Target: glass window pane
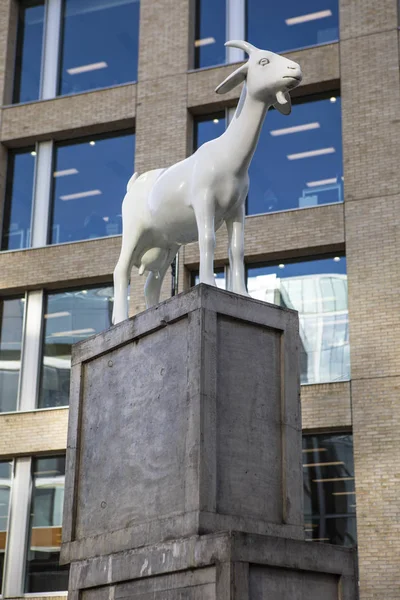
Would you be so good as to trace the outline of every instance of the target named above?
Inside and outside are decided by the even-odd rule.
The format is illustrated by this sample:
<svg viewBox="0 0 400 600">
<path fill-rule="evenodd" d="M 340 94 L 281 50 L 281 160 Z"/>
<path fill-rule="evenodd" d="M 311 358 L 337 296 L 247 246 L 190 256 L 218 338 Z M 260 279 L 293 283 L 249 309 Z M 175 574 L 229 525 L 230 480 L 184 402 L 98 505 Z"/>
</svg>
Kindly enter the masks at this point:
<svg viewBox="0 0 400 600">
<path fill-rule="evenodd" d="M 6 197 L 4 211 L 2 241 L 1 250 L 12 250 L 30 247 L 32 205 L 36 154 L 34 147 L 26 150 L 17 152 L 10 152 L 9 157 L 9 163 L 7 176 Z"/>
<path fill-rule="evenodd" d="M 13 102 L 16 103 L 38 100 L 40 96 L 40 85 L 44 22 L 44 0 L 40 1 L 30 1 L 22 2 L 19 11 L 17 43 L 15 69 Z"/>
<path fill-rule="evenodd" d="M 25 303 L 23 298 L 14 298 L 0 301 L 0 412 L 8 412 L 17 410 L 18 391 L 19 379 L 21 364 L 22 338 L 24 310 Z"/>
<path fill-rule="evenodd" d="M 354 481 L 353 442 L 351 434 L 303 435 L 303 454 L 304 514 L 306 540 L 323 542 L 349 546 L 356 546 L 356 498 Z"/>
<path fill-rule="evenodd" d="M 247 0 L 247 39 L 255 46 L 275 52 L 282 52 L 337 41 L 339 36 L 338 0 L 301 0 L 289 0 L 285 2 L 275 3 L 265 0 Z"/>
<path fill-rule="evenodd" d="M 59 91 L 60 95 L 69 94 L 131 82 L 137 80 L 139 15 L 140 0 L 85 0 L 64 0 L 64 6 L 62 36 L 62 52 Z"/>
<path fill-rule="evenodd" d="M 212 115 L 208 115 L 203 117 L 197 117 L 194 121 L 194 151 L 205 143 L 220 136 L 225 130 L 226 124 L 225 112 L 220 112 Z"/>
<path fill-rule="evenodd" d="M 299 312 L 300 335 L 301 339 L 300 360 L 301 384 L 310 384 L 350 380 L 350 354 L 348 320 L 346 260 L 343 256 L 333 258 L 291 263 L 281 263 L 274 266 L 248 268 L 248 292 L 254 298 L 291 308 Z"/>
<path fill-rule="evenodd" d="M 247 206 L 247 214 L 258 214 L 298 208 L 302 208 L 343 201 L 343 173 L 341 123 L 341 104 L 340 97 L 333 95 L 329 98 L 294 104 L 291 115 L 283 117 L 276 109 L 268 111 L 256 151 L 249 169 L 250 185 Z"/>
<path fill-rule="evenodd" d="M 5 555 L 7 542 L 7 538 L 9 515 L 10 502 L 12 479 L 12 461 L 4 461 L 0 463 L 0 595 L 2 589 L 4 565 L 5 561 Z"/>
<path fill-rule="evenodd" d="M 65 464 L 65 456 L 35 459 L 32 462 L 32 480 L 33 486 L 28 550 L 27 554 L 25 591 L 31 593 L 61 591 L 67 590 L 69 565 L 59 566 L 59 555 L 61 543 L 62 521 L 64 494 Z"/>
<path fill-rule="evenodd" d="M 45 310 L 44 337 L 41 380 L 39 402 L 39 408 L 44 408 L 69 405 L 69 392 L 71 357 L 71 345 L 110 327 L 113 307 L 113 286 L 102 286 L 102 287 L 90 288 L 51 294 L 47 295 Z"/>
<path fill-rule="evenodd" d="M 89 138 L 78 143 L 58 144 L 55 149 L 55 158 L 52 224 L 50 232 L 50 244 L 104 237 L 122 233 L 121 207 L 127 184 L 133 173 L 134 157 L 134 142 L 135 138 L 133 134 L 125 134 L 114 137 L 98 138 Z"/>
<path fill-rule="evenodd" d="M 225 0 L 196 0 L 196 21 L 195 44 L 195 68 L 208 67 L 225 63 L 225 49 L 224 44 L 226 40 L 226 4 Z"/>
<path fill-rule="evenodd" d="M 221 289 L 226 289 L 225 269 L 221 268 L 223 269 L 216 269 L 214 273 L 216 284 L 217 287 Z M 193 286 L 199 284 L 199 272 L 194 270 L 191 274 L 191 281 Z"/>
</svg>

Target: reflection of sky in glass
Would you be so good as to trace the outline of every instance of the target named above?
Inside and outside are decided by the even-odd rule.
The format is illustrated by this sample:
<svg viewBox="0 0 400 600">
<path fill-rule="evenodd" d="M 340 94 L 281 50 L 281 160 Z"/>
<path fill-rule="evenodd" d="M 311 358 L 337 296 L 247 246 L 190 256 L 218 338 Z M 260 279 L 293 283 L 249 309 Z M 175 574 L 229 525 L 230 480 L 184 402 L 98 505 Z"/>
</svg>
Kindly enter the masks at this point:
<svg viewBox="0 0 400 600">
<path fill-rule="evenodd" d="M 339 35 L 338 28 L 338 0 L 294 0 L 272 3 L 265 0 L 247 0 L 247 10 L 246 37 L 253 45 L 279 53 L 304 47 L 322 44 L 338 40 Z"/>
<path fill-rule="evenodd" d="M 356 499 L 354 482 L 353 442 L 351 434 L 325 434 L 321 435 L 303 435 L 303 450 L 302 454 L 304 495 L 305 536 L 307 540 L 311 540 L 348 546 L 356 546 Z"/>
<path fill-rule="evenodd" d="M 65 456 L 59 456 L 34 459 L 32 463 L 32 471 L 33 487 L 31 513 L 29 550 L 27 558 L 26 571 L 26 591 L 31 593 L 40 592 L 62 591 L 67 589 L 69 566 L 59 566 L 59 554 L 61 543 L 62 517 L 64 494 L 65 466 Z"/>
<path fill-rule="evenodd" d="M 195 68 L 208 67 L 225 63 L 225 49 L 224 44 L 226 40 L 225 33 L 226 11 L 225 0 L 196 0 L 196 22 L 195 45 Z"/>
<path fill-rule="evenodd" d="M 302 344 L 300 359 L 301 369 L 301 383 L 308 384 L 348 380 L 350 376 L 349 337 L 348 326 L 347 291 L 346 260 L 341 256 L 339 261 L 332 259 L 325 259 L 277 265 L 276 266 L 248 268 L 248 292 L 254 298 L 294 309 L 299 312 L 300 332 Z"/>
<path fill-rule="evenodd" d="M 40 91 L 41 59 L 42 55 L 44 18 L 44 1 L 39 1 L 33 6 L 29 5 L 24 8 L 22 1 L 19 15 L 17 48 L 15 66 L 14 92 L 13 103 L 32 101 L 39 99 Z"/>
<path fill-rule="evenodd" d="M 0 304 L 0 412 L 8 412 L 16 410 L 17 405 L 19 377 L 21 364 L 22 332 L 23 330 L 24 302 L 21 298 L 3 300 Z"/>
<path fill-rule="evenodd" d="M 30 153 L 35 152 L 33 147 L 29 149 L 9 154 L 9 164 L 5 207 L 4 214 L 2 242 L 2 250 L 11 250 L 30 247 L 30 233 L 34 178 L 36 157 Z"/>
<path fill-rule="evenodd" d="M 43 359 L 39 404 L 39 408 L 69 405 L 69 392 L 71 345 L 89 336 L 104 330 L 110 327 L 113 305 L 113 288 L 109 286 L 57 293 L 48 295 L 45 315 Z"/>
<path fill-rule="evenodd" d="M 336 98 L 335 103 L 328 99 L 314 101 L 294 105 L 290 116 L 282 116 L 277 110 L 270 110 L 267 115 L 249 171 L 250 183 L 247 214 L 256 214 L 318 205 L 328 203 L 343 201 L 341 118 L 341 106 L 340 97 L 332 96 Z"/>
<path fill-rule="evenodd" d="M 12 461 L 5 461 L 0 463 L 0 590 L 2 589 L 4 565 L 5 553 L 7 538 L 10 499 L 12 480 Z"/>
<path fill-rule="evenodd" d="M 223 270 L 217 270 L 214 274 L 215 278 L 216 286 L 221 289 L 226 289 L 225 271 Z M 192 275 L 192 279 L 193 285 L 195 285 L 199 284 L 199 273 L 197 272 L 193 272 Z"/>
<path fill-rule="evenodd" d="M 134 134 L 125 134 L 116 137 L 98 138 L 88 138 L 80 143 L 68 144 L 59 144 L 56 148 L 53 199 L 53 217 L 50 235 L 50 244 L 88 239 L 120 234 L 122 230 L 121 206 L 128 181 L 133 172 L 134 154 Z"/>
<path fill-rule="evenodd" d="M 221 135 L 225 130 L 226 125 L 225 112 L 220 112 L 211 116 L 199 117 L 194 120 L 194 150 L 195 150 L 205 143 Z"/>
<path fill-rule="evenodd" d="M 86 0 L 64 0 L 63 41 L 60 75 L 60 95 L 68 94 L 130 82 L 137 79 L 139 12 L 140 4 L 138 0 Z"/>
</svg>

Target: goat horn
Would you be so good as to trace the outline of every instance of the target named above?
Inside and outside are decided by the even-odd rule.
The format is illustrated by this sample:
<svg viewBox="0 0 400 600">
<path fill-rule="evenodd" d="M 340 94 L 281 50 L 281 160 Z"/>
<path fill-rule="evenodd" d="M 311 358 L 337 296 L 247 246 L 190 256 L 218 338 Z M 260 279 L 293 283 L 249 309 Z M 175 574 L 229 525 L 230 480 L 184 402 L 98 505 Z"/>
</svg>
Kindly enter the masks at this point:
<svg viewBox="0 0 400 600">
<path fill-rule="evenodd" d="M 234 47 L 241 49 L 247 53 L 249 55 L 254 51 L 258 50 L 258 48 L 257 48 L 248 42 L 239 40 L 226 41 L 225 46 Z"/>
</svg>

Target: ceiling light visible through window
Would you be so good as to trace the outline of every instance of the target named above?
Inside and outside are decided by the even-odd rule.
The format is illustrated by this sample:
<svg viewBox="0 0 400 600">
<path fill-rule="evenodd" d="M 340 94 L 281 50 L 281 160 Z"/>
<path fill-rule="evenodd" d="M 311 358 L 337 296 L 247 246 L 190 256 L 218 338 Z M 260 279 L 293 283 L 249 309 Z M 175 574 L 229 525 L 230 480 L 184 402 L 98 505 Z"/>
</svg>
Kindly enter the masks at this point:
<svg viewBox="0 0 400 600">
<path fill-rule="evenodd" d="M 302 153 L 298 153 L 287 155 L 288 160 L 294 160 L 311 157 L 319 156 L 334 153 L 336 148 L 332 147 L 328 147 L 330 148 L 324 148 L 316 150 L 303 152 Z"/>
<path fill-rule="evenodd" d="M 336 258 L 335 256 L 333 260 L 336 262 L 338 262 L 342 259 L 340 257 L 336 256 Z"/>
<path fill-rule="evenodd" d="M 285 22 L 288 26 L 299 24 L 332 16 L 332 11 L 328 9 L 326 10 L 320 11 L 287 19 L 286 18 Z"/>
<path fill-rule="evenodd" d="M 109 67 L 107 63 L 103 61 L 95 63 L 67 69 L 68 74 L 73 75 L 88 72 L 95 70 L 98 70 Z"/>
<path fill-rule="evenodd" d="M 94 146 L 96 142 L 92 140 L 93 141 L 91 141 L 88 143 L 92 146 Z"/>
<path fill-rule="evenodd" d="M 316 452 L 320 452 L 328 450 L 325 448 L 311 448 L 309 449 L 303 449 L 302 451 L 303 453 Z"/>
<path fill-rule="evenodd" d="M 323 180 L 308 182 L 306 183 L 307 187 L 317 187 L 326 185 L 333 184 L 337 183 L 337 178 L 332 178 Z"/>
<path fill-rule="evenodd" d="M 57 171 L 56 170 L 53 174 L 54 177 L 58 177 L 71 175 L 79 173 L 77 172 L 79 171 L 75 168 L 70 168 L 72 169 L 68 169 Z"/>
<path fill-rule="evenodd" d="M 280 269 L 282 269 L 286 266 L 284 264 L 280 264 L 278 265 Z"/>
<path fill-rule="evenodd" d="M 305 468 L 310 467 L 329 466 L 344 465 L 344 462 L 342 461 L 334 461 L 332 462 L 327 462 L 309 463 L 303 464 L 304 469 Z"/>
<path fill-rule="evenodd" d="M 71 313 L 67 311 L 61 311 L 63 312 L 48 313 L 44 315 L 45 320 L 46 319 L 62 317 L 71 315 Z"/>
<path fill-rule="evenodd" d="M 88 197 L 100 195 L 102 194 L 102 190 L 89 190 L 89 191 L 71 194 L 60 196 L 60 199 L 64 201 L 71 200 Z"/>
<path fill-rule="evenodd" d="M 216 42 L 215 38 L 213 37 L 209 37 L 207 38 L 199 39 L 194 42 L 195 47 L 199 47 L 208 45 L 213 44 Z"/>
<path fill-rule="evenodd" d="M 95 329 L 91 328 L 86 328 L 88 329 L 81 329 L 68 331 L 64 331 L 52 333 L 49 337 L 64 337 L 81 335 L 85 334 L 95 333 Z"/>
<path fill-rule="evenodd" d="M 315 122 L 311 123 L 301 125 L 275 130 L 271 130 L 270 133 L 273 136 L 278 136 L 301 132 L 315 129 L 320 128 L 320 124 L 318 122 Z"/>
<path fill-rule="evenodd" d="M 109 222 L 109 217 L 108 216 L 104 216 L 103 219 L 104 220 L 102 221 Z"/>
<path fill-rule="evenodd" d="M 219 119 L 215 118 L 214 120 L 213 118 L 213 123 L 216 124 L 220 123 L 219 122 Z"/>
<path fill-rule="evenodd" d="M 331 97 L 330 100 L 331 103 L 335 103 L 337 99 L 336 97 Z"/>
<path fill-rule="evenodd" d="M 31 154 L 32 156 L 36 156 L 37 154 L 37 152 L 36 151 L 32 151 Z"/>
<path fill-rule="evenodd" d="M 354 491 L 349 491 L 345 492 L 333 492 L 332 495 L 354 495 L 357 493 Z"/>
<path fill-rule="evenodd" d="M 314 479 L 311 481 L 316 482 L 328 482 L 343 481 L 354 480 L 354 477 L 336 477 L 334 478 L 328 478 Z"/>
</svg>

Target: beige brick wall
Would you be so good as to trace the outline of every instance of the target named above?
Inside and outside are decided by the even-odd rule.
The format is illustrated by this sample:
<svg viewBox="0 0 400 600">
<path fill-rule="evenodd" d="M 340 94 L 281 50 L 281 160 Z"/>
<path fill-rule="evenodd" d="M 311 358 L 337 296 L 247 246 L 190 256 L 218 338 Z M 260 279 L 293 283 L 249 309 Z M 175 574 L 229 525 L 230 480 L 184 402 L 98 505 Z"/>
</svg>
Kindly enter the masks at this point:
<svg viewBox="0 0 400 600">
<path fill-rule="evenodd" d="M 303 431 L 314 430 L 328 431 L 328 430 L 344 428 L 351 428 L 352 422 L 351 399 L 351 386 L 350 382 L 339 382 L 326 384 L 306 385 L 301 386 L 301 397 L 302 425 Z"/>
</svg>

